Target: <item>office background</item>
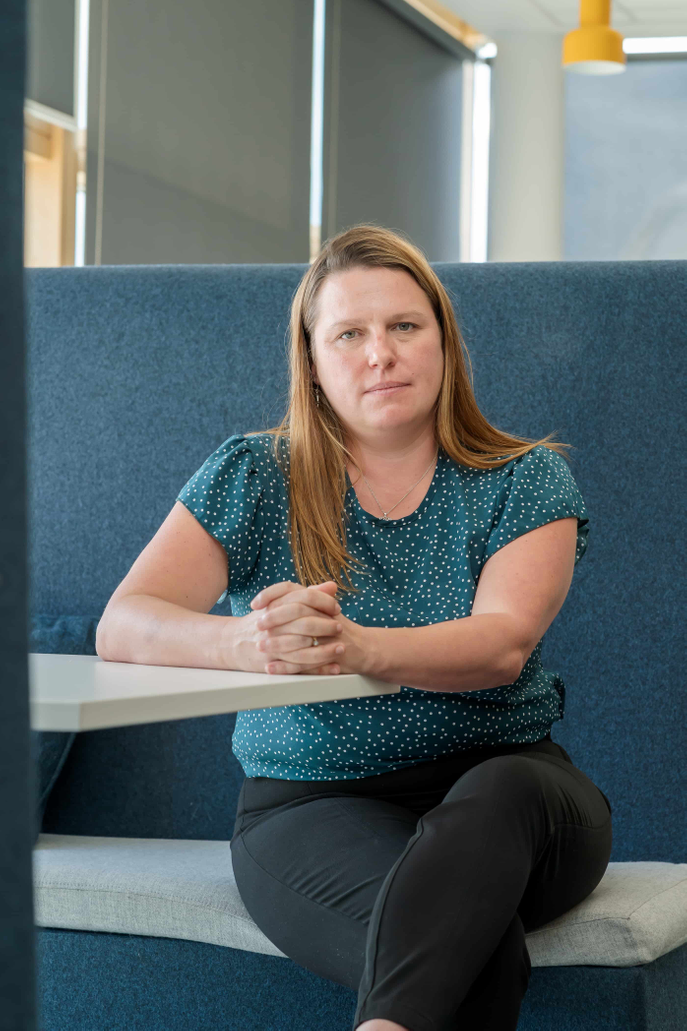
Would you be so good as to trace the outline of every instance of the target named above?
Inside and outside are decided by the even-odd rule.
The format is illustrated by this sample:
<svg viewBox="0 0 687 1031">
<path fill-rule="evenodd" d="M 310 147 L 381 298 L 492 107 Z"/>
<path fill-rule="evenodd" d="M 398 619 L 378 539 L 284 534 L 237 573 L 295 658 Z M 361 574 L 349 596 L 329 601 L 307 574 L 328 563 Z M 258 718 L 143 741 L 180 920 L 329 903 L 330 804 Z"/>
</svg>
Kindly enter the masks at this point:
<svg viewBox="0 0 687 1031">
<path fill-rule="evenodd" d="M 23 241 L 25 265 L 304 261 L 318 239 L 366 217 L 406 230 L 432 260 L 519 261 L 685 258 L 685 56 L 636 57 L 618 78 L 580 79 L 561 72 L 561 36 L 577 22 L 574 0 L 447 0 L 447 6 L 495 43 L 497 54 L 426 24 L 392 0 L 331 0 L 318 27 L 311 0 L 253 1 L 250 19 L 241 18 L 241 4 L 203 5 L 190 22 L 174 2 L 29 0 L 6 0 L 0 37 L 0 80 L 5 98 L 0 153 L 4 290 L 0 310 L 3 342 L 2 415 L 6 447 L 2 568 L 3 675 L 15 687 L 2 698 L 4 833 L 0 850 L 5 900 L 0 948 L 0 1026 L 29 1028 L 34 1020 L 30 844 L 29 751 L 14 746 L 29 724 L 25 616 L 27 609 L 24 336 L 20 266 Z M 685 35 L 687 23 L 672 4 L 614 3 L 614 25 L 628 36 Z M 465 116 L 489 84 L 487 114 L 467 131 Z M 478 152 L 486 137 L 489 144 L 487 169 L 465 159 L 467 146 Z M 314 145 L 314 82 L 321 100 L 319 150 Z M 489 215 L 481 224 L 470 204 L 482 189 Z M 319 31 L 323 46 L 317 79 L 314 41 Z M 26 41 L 27 73 L 24 103 L 20 91 Z M 77 71 L 88 67 L 85 92 Z M 19 172 L 24 129 L 24 180 Z"/>
<path fill-rule="evenodd" d="M 321 240 L 356 222 L 372 220 L 407 232 L 432 261 L 606 260 L 687 257 L 687 53 L 629 55 L 623 75 L 576 76 L 561 69 L 561 43 L 578 18 L 573 0 L 552 0 L 535 8 L 525 0 L 505 4 L 450 0 L 456 23 L 445 30 L 402 0 L 207 0 L 192 7 L 175 0 L 29 0 L 26 118 L 34 145 L 25 150 L 26 265 L 293 262 L 310 260 Z M 687 32 L 687 7 L 677 24 L 673 7 L 627 0 L 613 5 L 612 25 L 630 36 Z M 63 126 L 62 201 L 38 192 L 48 159 L 40 152 L 41 134 L 56 133 Z M 62 204 L 62 246 L 47 252 L 48 213 Z M 83 200 L 83 254 L 78 254 L 79 211 L 74 194 Z M 485 193 L 484 226 L 473 214 L 478 192 Z M 482 145 L 484 168 L 467 151 Z"/>
</svg>

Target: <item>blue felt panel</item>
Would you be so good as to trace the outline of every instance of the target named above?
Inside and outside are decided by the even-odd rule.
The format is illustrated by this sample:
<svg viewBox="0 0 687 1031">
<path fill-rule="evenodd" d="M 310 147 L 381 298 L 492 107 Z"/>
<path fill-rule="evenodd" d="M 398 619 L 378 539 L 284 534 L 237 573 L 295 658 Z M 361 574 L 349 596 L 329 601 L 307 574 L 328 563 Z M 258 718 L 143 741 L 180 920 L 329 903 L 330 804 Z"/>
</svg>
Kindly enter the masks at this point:
<svg viewBox="0 0 687 1031">
<path fill-rule="evenodd" d="M 681 756 L 687 753 L 682 642 L 686 598 L 684 513 L 687 460 L 683 444 L 687 261 L 436 264 L 435 269 L 449 291 L 472 361 L 476 399 L 485 416 L 498 427 L 530 439 L 548 435 L 573 446 L 571 470 L 586 502 L 591 528 L 588 551 L 542 649 L 544 666 L 560 672 L 566 683 L 566 716 L 553 735 L 608 797 L 613 809 L 613 862 L 644 860 L 683 862 L 687 847 Z M 275 426 L 284 413 L 288 380 L 284 338 L 292 295 L 307 265 L 164 266 L 27 270 L 30 499 L 30 604 L 31 624 L 32 650 L 52 646 L 90 654 L 98 614 L 169 512 L 183 484 L 231 434 Z M 319 978 L 286 959 L 174 939 L 42 929 L 38 930 L 45 1028 L 201 1028 L 274 1031 L 328 1027 L 348 1031 L 357 1000 L 351 990 Z M 230 840 L 242 772 L 231 751 L 233 714 L 79 733 L 66 753 L 53 753 L 57 773 L 46 804 L 43 829 L 53 833 Z M 643 967 L 534 968 L 518 1028 L 525 1031 L 682 1031 L 687 1004 L 687 945 Z M 212 612 L 231 614 L 225 599 Z"/>
<path fill-rule="evenodd" d="M 28 649 L 31 653 L 70 654 L 96 655 L 95 638 L 100 616 L 61 615 L 55 616 L 40 613 L 32 616 L 30 623 Z"/>
<path fill-rule="evenodd" d="M 65 616 L 52 616 L 44 614 L 32 616 L 29 637 L 29 652 L 36 653 L 96 655 L 95 638 L 99 617 Z M 37 811 L 34 841 L 39 836 L 48 799 L 76 737 L 76 732 L 48 731 L 31 730 L 31 748 L 36 778 Z"/>
<path fill-rule="evenodd" d="M 36 1016 L 31 852 L 33 791 L 29 738 L 30 707 L 27 653 L 28 568 L 27 409 L 23 264 L 23 110 L 26 74 L 26 0 L 4 0 L 0 5 L 0 495 L 3 501 L 0 510 L 0 1023 L 1 1027 L 34 1031 Z"/>
<path fill-rule="evenodd" d="M 551 434 L 572 446 L 570 467 L 590 513 L 590 542 L 563 607 L 541 647 L 544 667 L 559 672 L 566 684 L 566 714 L 553 735 L 612 802 L 614 822 L 613 861 L 652 860 L 683 861 L 687 850 L 687 824 L 679 817 L 685 782 L 677 757 L 687 753 L 682 647 L 687 579 L 675 573 L 687 564 L 684 522 L 687 458 L 683 444 L 687 306 L 687 261 L 434 264 L 435 271 L 448 289 L 472 360 L 476 399 L 486 417 L 498 427 L 531 439 Z M 181 488 L 214 450 L 233 433 L 273 427 L 284 413 L 288 380 L 285 341 L 290 301 L 305 265 L 218 265 L 27 269 L 28 375 L 30 393 L 31 613 L 99 613 L 171 509 Z M 240 782 L 240 769 L 230 750 L 231 721 L 222 717 L 80 734 L 49 799 L 44 828 L 52 832 L 226 838 Z M 213 608 L 213 614 L 231 614 L 227 599 Z"/>
<path fill-rule="evenodd" d="M 111 836 L 228 840 L 232 837 L 238 796 L 245 775 L 230 750 L 236 714 L 221 714 L 212 716 L 82 732 L 77 734 L 67 761 L 49 797 L 42 826 L 43 832 Z M 84 779 L 83 770 L 92 771 Z"/>
<path fill-rule="evenodd" d="M 44 986 L 40 999 L 42 1026 L 51 1031 L 92 1031 L 97 1027 L 113 1031 L 263 1031 L 351 1031 L 358 994 L 351 989 L 321 977 L 287 959 L 196 942 L 129 935 L 41 928 L 37 932 L 39 975 Z M 624 968 L 594 966 L 533 968 L 518 1024 L 518 1031 L 685 1031 L 681 1021 L 687 1009 L 687 944 L 648 965 Z"/>
<path fill-rule="evenodd" d="M 36 843 L 41 832 L 43 818 L 48 799 L 74 741 L 77 732 L 45 731 L 31 730 L 31 751 L 36 777 L 37 809 L 34 837 Z"/>
</svg>

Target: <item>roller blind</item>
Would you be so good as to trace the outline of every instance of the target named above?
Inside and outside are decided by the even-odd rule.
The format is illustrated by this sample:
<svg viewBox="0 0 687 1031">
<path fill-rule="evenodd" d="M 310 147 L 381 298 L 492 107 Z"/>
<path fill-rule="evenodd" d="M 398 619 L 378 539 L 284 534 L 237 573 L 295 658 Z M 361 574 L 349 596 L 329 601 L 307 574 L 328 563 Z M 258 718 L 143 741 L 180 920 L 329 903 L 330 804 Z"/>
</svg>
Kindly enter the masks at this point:
<svg viewBox="0 0 687 1031">
<path fill-rule="evenodd" d="M 29 0 L 27 7 L 27 52 L 25 96 L 30 99 L 71 116 L 75 116 L 74 105 L 75 10 L 75 0 Z"/>
<path fill-rule="evenodd" d="M 308 262 L 309 254 L 310 125 L 313 9 L 311 0 L 204 0 L 199 5 L 177 0 L 110 0 L 105 24 L 102 0 L 91 0 L 86 264 L 94 263 L 99 234 L 101 264 Z M 98 134 L 103 141 L 102 188 L 98 189 Z M 101 52 L 107 56 L 103 75 L 100 61 Z"/>
<path fill-rule="evenodd" d="M 323 238 L 359 221 L 371 221 L 404 231 L 424 250 L 430 261 L 460 261 L 459 234 L 462 82 L 462 58 L 378 0 L 326 0 L 326 20 L 323 185 Z"/>
</svg>

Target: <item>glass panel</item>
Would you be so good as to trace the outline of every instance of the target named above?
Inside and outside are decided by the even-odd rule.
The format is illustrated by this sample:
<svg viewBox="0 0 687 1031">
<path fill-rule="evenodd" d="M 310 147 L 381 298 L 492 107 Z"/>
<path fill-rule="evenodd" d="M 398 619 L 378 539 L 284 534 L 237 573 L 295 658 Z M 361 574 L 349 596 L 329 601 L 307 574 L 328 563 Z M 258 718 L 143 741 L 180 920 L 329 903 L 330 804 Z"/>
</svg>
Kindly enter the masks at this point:
<svg viewBox="0 0 687 1031">
<path fill-rule="evenodd" d="M 565 260 L 687 259 L 687 60 L 629 60 L 625 74 L 603 77 L 566 74 L 565 107 L 566 141 L 565 174 Z"/>
</svg>

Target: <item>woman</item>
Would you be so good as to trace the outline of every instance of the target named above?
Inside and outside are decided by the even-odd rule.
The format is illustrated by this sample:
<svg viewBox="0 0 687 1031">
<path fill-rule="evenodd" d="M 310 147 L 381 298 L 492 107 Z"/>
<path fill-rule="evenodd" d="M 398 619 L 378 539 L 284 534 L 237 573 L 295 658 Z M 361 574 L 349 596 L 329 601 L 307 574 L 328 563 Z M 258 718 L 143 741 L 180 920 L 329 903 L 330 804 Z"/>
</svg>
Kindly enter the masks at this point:
<svg viewBox="0 0 687 1031">
<path fill-rule="evenodd" d="M 550 736 L 551 724 L 564 716 L 565 684 L 540 664 L 541 638 L 562 605 L 589 533 L 587 510 L 560 445 L 514 437 L 490 425 L 477 407 L 462 353 L 464 347 L 448 295 L 421 251 L 397 233 L 365 223 L 327 240 L 294 294 L 290 329 L 290 405 L 281 427 L 260 433 L 235 434 L 216 450 L 180 492 L 175 510 L 179 525 L 211 537 L 217 579 L 205 576 L 207 594 L 223 582 L 230 586 L 234 618 L 197 627 L 223 639 L 201 664 L 276 673 L 362 673 L 402 687 L 399 693 L 239 712 L 231 745 L 245 772 L 231 845 L 236 884 L 250 915 L 272 943 L 299 965 L 359 992 L 352 1031 L 509 1031 L 516 1027 L 531 968 L 524 935 L 566 912 L 593 892 L 607 868 L 612 845 L 611 808 L 605 796 Z"/>
</svg>

